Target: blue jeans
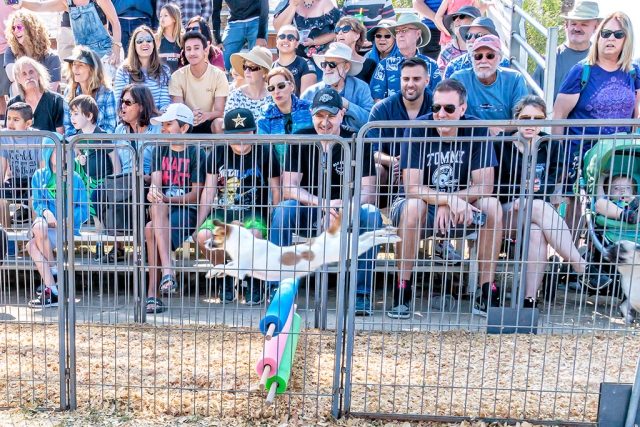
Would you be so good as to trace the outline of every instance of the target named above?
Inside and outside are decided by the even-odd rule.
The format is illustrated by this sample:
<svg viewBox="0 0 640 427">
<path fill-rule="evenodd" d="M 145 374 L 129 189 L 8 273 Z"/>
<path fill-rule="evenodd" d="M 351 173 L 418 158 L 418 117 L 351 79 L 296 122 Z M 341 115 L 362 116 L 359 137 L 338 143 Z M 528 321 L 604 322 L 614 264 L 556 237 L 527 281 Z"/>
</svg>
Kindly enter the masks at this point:
<svg viewBox="0 0 640 427">
<path fill-rule="evenodd" d="M 224 58 L 225 68 L 229 71 L 231 67 L 230 60 L 231 55 L 241 51 L 246 43 L 248 45 L 248 49 L 252 49 L 256 43 L 259 26 L 259 18 L 257 18 L 247 22 L 228 22 L 225 30 L 222 36 L 222 42 L 224 46 Z"/>
<path fill-rule="evenodd" d="M 292 246 L 292 235 L 294 231 L 299 235 L 310 236 L 317 228 L 317 220 L 318 208 L 305 206 L 294 200 L 287 200 L 280 203 L 273 211 L 269 235 L 269 241 L 279 246 Z M 376 246 L 358 257 L 357 272 L 357 293 L 367 295 L 371 294 L 371 286 L 373 279 L 374 264 L 378 253 L 378 248 Z M 374 205 L 366 204 L 360 207 L 360 213 L 359 234 L 382 228 L 382 217 L 379 210 Z"/>
<path fill-rule="evenodd" d="M 74 6 L 69 8 L 70 23 L 76 45 L 81 45 L 86 46 L 95 51 L 101 59 L 106 55 L 110 55 L 112 51 L 112 39 L 110 35 L 102 24 L 100 17 L 96 9 L 96 4 L 90 1 L 87 5 L 81 6 Z"/>
<path fill-rule="evenodd" d="M 144 25 L 151 27 L 151 20 L 147 17 L 137 17 L 134 19 L 124 19 L 119 17 L 119 21 L 121 28 L 121 42 L 123 46 L 124 54 L 125 58 L 127 57 L 128 53 L 129 44 L 133 33 L 137 28 Z"/>
</svg>

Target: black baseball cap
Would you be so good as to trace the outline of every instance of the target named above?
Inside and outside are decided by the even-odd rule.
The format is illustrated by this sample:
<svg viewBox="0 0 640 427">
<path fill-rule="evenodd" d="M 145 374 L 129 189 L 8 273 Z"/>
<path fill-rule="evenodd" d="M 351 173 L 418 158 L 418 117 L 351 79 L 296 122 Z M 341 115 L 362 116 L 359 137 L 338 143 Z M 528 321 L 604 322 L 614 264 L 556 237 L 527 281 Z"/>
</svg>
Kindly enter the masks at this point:
<svg viewBox="0 0 640 427">
<path fill-rule="evenodd" d="M 95 68 L 96 65 L 91 54 L 90 55 L 90 51 L 85 50 L 81 50 L 78 56 L 74 57 L 66 58 L 64 61 L 72 64 L 74 62 L 80 62 L 88 65 Z"/>
<path fill-rule="evenodd" d="M 227 112 L 224 117 L 224 126 L 225 128 L 224 133 L 229 134 L 252 131 L 257 131 L 256 123 L 253 114 L 249 109 L 243 108 L 237 108 Z"/>
<path fill-rule="evenodd" d="M 311 114 L 314 115 L 320 111 L 326 111 L 333 115 L 337 114 L 343 107 L 342 97 L 335 89 L 329 87 L 321 89 L 317 92 L 313 99 Z"/>
</svg>

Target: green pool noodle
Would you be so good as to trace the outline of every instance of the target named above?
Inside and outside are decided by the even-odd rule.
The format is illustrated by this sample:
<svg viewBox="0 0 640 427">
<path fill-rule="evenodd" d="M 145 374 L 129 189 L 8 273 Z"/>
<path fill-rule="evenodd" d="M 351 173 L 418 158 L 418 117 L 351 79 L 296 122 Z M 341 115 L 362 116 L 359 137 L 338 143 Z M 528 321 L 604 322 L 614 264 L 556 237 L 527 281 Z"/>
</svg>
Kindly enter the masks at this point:
<svg viewBox="0 0 640 427">
<path fill-rule="evenodd" d="M 275 376 L 268 379 L 265 385 L 266 390 L 269 391 L 271 386 L 275 381 L 278 384 L 276 394 L 281 394 L 285 392 L 291 375 L 291 371 L 297 345 L 301 328 L 301 317 L 296 313 L 294 312 L 292 326 L 287 338 L 287 342 Z"/>
</svg>

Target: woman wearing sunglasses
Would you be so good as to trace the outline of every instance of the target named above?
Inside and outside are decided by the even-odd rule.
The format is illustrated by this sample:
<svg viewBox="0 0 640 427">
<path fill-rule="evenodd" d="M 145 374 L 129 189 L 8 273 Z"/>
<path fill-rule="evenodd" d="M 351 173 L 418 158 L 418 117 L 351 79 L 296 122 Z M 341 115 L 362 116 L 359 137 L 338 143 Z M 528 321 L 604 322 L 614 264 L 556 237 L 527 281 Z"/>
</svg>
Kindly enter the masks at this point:
<svg viewBox="0 0 640 427">
<path fill-rule="evenodd" d="M 128 51 L 128 55 L 121 67 L 117 70 L 114 86 L 114 95 L 116 100 L 120 99 L 123 88 L 127 85 L 133 83 L 138 83 L 146 85 L 150 90 L 155 101 L 156 108 L 160 111 L 165 109 L 170 103 L 169 91 L 168 91 L 170 76 L 170 72 L 169 68 L 161 63 L 156 40 L 151 29 L 143 25 L 134 30 L 131 39 Z"/>
<path fill-rule="evenodd" d="M 443 25 L 447 28 L 450 33 L 452 38 L 450 43 L 445 46 L 438 57 L 437 63 L 440 70 L 444 72 L 447 66 L 451 61 L 467 52 L 467 47 L 465 39 L 460 34 L 460 28 L 471 24 L 474 19 L 481 16 L 480 10 L 474 6 L 464 6 L 459 9 L 457 13 L 445 16 L 443 20 Z"/>
<path fill-rule="evenodd" d="M 7 75 L 10 81 L 14 82 L 13 69 L 15 61 L 24 56 L 30 57 L 41 63 L 48 71 L 51 79 L 50 88 L 53 92 L 57 92 L 58 87 L 61 80 L 61 63 L 59 57 L 51 51 L 51 46 L 48 31 L 43 21 L 34 13 L 24 10 L 18 10 L 12 14 L 7 18 L 5 34 L 9 48 L 4 52 L 4 64 Z"/>
<path fill-rule="evenodd" d="M 212 32 L 207 22 L 201 16 L 195 16 L 189 20 L 187 25 L 185 28 L 185 32 L 195 31 L 201 33 L 207 39 L 208 45 L 206 49 L 208 52 L 206 56 L 208 63 L 218 68 L 222 71 L 225 71 L 224 58 L 223 52 L 217 47 L 217 43 L 213 38 Z M 189 63 L 183 53 L 183 57 L 182 64 L 185 65 Z"/>
<path fill-rule="evenodd" d="M 596 267 L 588 264 L 575 246 L 568 226 L 551 204 L 547 203 L 554 190 L 562 169 L 563 155 L 561 144 L 556 141 L 545 139 L 539 143 L 539 148 L 536 156 L 531 162 L 530 167 L 535 169 L 535 176 L 533 188 L 534 196 L 531 211 L 531 228 L 528 252 L 524 307 L 537 307 L 536 297 L 547 268 L 547 245 L 572 266 L 585 285 L 595 288 L 606 286 L 612 280 L 607 276 L 599 273 Z M 541 130 L 541 126 L 531 125 L 520 125 L 518 130 L 509 135 L 520 137 L 513 141 L 497 141 L 493 144 L 501 164 L 495 168 L 496 194 L 502 205 L 505 237 L 513 239 L 517 236 L 518 215 L 525 212 L 521 203 L 520 195 L 526 192 L 521 187 L 522 174 L 533 172 L 527 169 L 529 163 L 525 157 L 525 143 L 530 151 L 545 134 Z M 536 95 L 526 95 L 515 105 L 514 119 L 522 121 L 546 120 L 546 103 Z"/>
<path fill-rule="evenodd" d="M 277 135 L 287 135 L 296 133 L 297 130 L 307 128 L 313 126 L 312 118 L 310 113 L 311 105 L 309 101 L 299 99 L 295 94 L 296 88 L 294 77 L 290 71 L 283 67 L 275 67 L 267 75 L 266 79 L 267 85 L 267 90 L 271 95 L 273 102 L 263 112 L 258 121 L 258 134 Z M 286 146 L 285 144 L 276 144 L 275 149 L 278 155 L 279 160 L 282 166 L 284 161 Z"/>
<path fill-rule="evenodd" d="M 265 78 L 272 65 L 272 55 L 270 50 L 263 47 L 255 46 L 251 51 L 244 53 L 236 53 L 232 55 L 230 61 L 232 66 L 238 73 L 244 77 L 246 84 L 230 92 L 225 104 L 224 114 L 236 108 L 245 108 L 251 111 L 254 117 L 259 117 L 263 107 L 271 102 Z M 214 121 L 215 130 L 222 134 L 224 120 L 221 118 Z"/>
<path fill-rule="evenodd" d="M 373 60 L 377 64 L 384 59 L 397 50 L 395 39 L 388 28 L 396 24 L 396 21 L 392 20 L 383 19 L 374 27 L 368 30 L 366 37 L 373 44 L 373 48 L 365 54 L 365 58 Z"/>
<path fill-rule="evenodd" d="M 291 72 L 295 80 L 295 93 L 298 97 L 309 87 L 317 82 L 317 78 L 315 66 L 313 62 L 296 54 L 296 50 L 299 44 L 299 33 L 297 28 L 292 25 L 284 25 L 279 29 L 276 41 L 279 57 L 274 63 L 272 67 L 284 67 Z"/>
<path fill-rule="evenodd" d="M 367 83 L 369 83 L 377 64 L 374 60 L 363 57 L 358 53 L 366 40 L 366 30 L 363 24 L 356 18 L 351 16 L 347 16 L 340 19 L 337 24 L 335 29 L 336 37 L 336 41 L 344 44 L 350 47 L 352 51 L 352 55 L 351 59 L 355 61 L 364 63 L 362 69 L 355 77 L 360 79 Z"/>
</svg>

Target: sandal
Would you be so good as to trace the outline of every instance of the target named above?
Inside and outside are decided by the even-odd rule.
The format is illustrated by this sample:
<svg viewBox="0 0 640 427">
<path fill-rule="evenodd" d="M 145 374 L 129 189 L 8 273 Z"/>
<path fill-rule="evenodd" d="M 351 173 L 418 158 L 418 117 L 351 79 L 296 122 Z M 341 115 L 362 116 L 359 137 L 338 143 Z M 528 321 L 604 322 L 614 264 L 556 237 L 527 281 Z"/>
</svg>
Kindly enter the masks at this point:
<svg viewBox="0 0 640 427">
<path fill-rule="evenodd" d="M 174 293 L 177 291 L 178 285 L 176 279 L 173 275 L 169 274 L 163 276 L 159 286 L 162 293 Z"/>
<path fill-rule="evenodd" d="M 116 247 L 113 247 L 111 251 L 103 256 L 102 258 L 102 262 L 105 263 L 113 264 L 117 262 L 124 262 L 126 257 L 126 255 L 124 249 Z"/>
<path fill-rule="evenodd" d="M 149 314 L 156 314 L 164 312 L 166 308 L 161 300 L 157 298 L 153 297 L 149 297 L 146 302 L 146 313 Z M 149 308 L 150 304 L 154 304 L 154 308 Z"/>
</svg>

